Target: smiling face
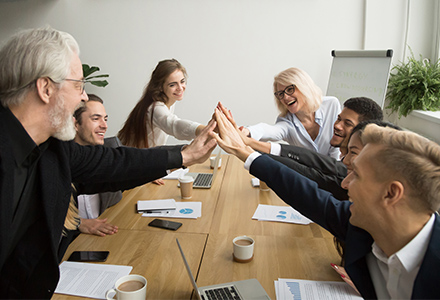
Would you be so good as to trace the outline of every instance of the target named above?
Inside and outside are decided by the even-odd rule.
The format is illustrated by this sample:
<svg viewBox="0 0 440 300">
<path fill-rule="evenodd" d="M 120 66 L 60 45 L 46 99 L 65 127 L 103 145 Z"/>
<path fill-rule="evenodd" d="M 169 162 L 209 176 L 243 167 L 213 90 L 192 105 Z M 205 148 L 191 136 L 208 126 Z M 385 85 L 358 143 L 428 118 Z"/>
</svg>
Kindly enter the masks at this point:
<svg viewBox="0 0 440 300">
<path fill-rule="evenodd" d="M 348 142 L 349 137 L 353 129 L 359 122 L 359 114 L 348 108 L 344 108 L 339 115 L 334 125 L 334 134 L 330 140 L 330 144 L 334 147 L 346 147 Z"/>
<path fill-rule="evenodd" d="M 290 113 L 294 114 L 299 112 L 303 110 L 304 108 L 304 101 L 302 93 L 296 88 L 294 93 L 290 95 L 289 95 L 285 92 L 284 95 L 283 99 L 279 100 L 282 104 Z M 279 83 L 277 83 L 277 92 L 281 92 L 285 90 L 287 86 L 285 86 Z"/>
<path fill-rule="evenodd" d="M 344 165 L 347 167 L 347 174 L 349 174 L 352 170 L 352 163 L 353 161 L 359 154 L 364 147 L 361 140 L 360 135 L 360 131 L 356 131 L 350 138 L 348 145 L 348 151 L 346 155 L 343 160 Z M 341 186 L 345 189 L 348 189 L 348 186 Z"/>
<path fill-rule="evenodd" d="M 370 232 L 375 223 L 378 218 L 382 201 L 387 192 L 386 181 L 378 179 L 376 168 L 377 168 L 375 157 L 382 150 L 382 146 L 373 144 L 367 144 L 356 158 L 352 162 L 353 171 L 343 180 L 342 185 L 348 186 L 348 191 L 349 199 L 352 203 L 350 210 L 352 214 L 350 218 L 350 223 L 355 226 L 362 228 Z"/>
<path fill-rule="evenodd" d="M 102 103 L 95 101 L 89 101 L 85 103 L 86 110 L 82 113 L 81 118 L 81 124 L 77 121 L 75 122 L 75 126 L 77 133 L 74 141 L 82 145 L 104 145 L 104 140 L 105 134 L 107 130 L 107 122 L 108 116 Z"/>
<path fill-rule="evenodd" d="M 168 76 L 163 86 L 163 91 L 164 93 L 168 98 L 166 105 L 169 107 L 173 105 L 176 101 L 179 101 L 183 99 L 184 94 L 186 87 L 186 79 L 182 71 L 180 70 L 176 70 Z"/>
</svg>

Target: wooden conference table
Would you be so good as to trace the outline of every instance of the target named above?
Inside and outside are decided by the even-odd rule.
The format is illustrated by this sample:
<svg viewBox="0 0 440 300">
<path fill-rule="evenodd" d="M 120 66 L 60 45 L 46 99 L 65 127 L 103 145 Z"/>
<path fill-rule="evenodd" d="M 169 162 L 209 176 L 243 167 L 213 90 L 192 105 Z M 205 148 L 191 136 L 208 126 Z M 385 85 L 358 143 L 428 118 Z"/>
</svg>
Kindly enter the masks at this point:
<svg viewBox="0 0 440 300">
<path fill-rule="evenodd" d="M 141 200 L 167 199 L 172 198 L 181 202 L 180 191 L 175 180 L 167 180 L 165 186 L 160 186 L 150 183 L 125 192 L 120 203 L 106 210 L 100 218 L 108 218 L 108 222 L 119 226 L 119 232 L 111 236 L 103 237 L 81 234 L 67 249 L 64 261 L 76 250 L 109 250 L 110 254 L 105 264 L 128 265 L 133 267 L 132 274 L 141 274 L 147 278 L 147 299 L 191 299 L 192 287 L 175 241 L 178 237 L 198 285 L 203 286 L 253 278 L 257 278 L 272 299 L 276 299 L 274 281 L 280 278 L 288 278 L 316 280 L 341 281 L 339 275 L 331 269 L 330 263 L 338 264 L 340 259 L 334 247 L 332 235 L 316 224 L 302 225 L 251 220 L 255 210 L 259 204 L 277 205 L 286 205 L 273 191 L 263 192 L 251 185 L 251 176 L 243 167 L 243 163 L 233 156 L 223 155 L 221 168 L 211 189 L 194 189 L 191 201 L 202 201 L 202 217 L 197 219 L 174 219 L 184 225 L 175 232 L 147 226 L 153 218 L 143 217 L 136 212 L 136 201 Z M 232 239 L 239 235 L 248 235 L 255 239 L 254 259 L 249 263 L 243 264 L 234 262 L 232 258 Z M 203 164 L 190 167 L 190 172 L 212 172 L 208 161 Z M 82 299 L 77 297 L 55 294 L 53 299 Z"/>
</svg>

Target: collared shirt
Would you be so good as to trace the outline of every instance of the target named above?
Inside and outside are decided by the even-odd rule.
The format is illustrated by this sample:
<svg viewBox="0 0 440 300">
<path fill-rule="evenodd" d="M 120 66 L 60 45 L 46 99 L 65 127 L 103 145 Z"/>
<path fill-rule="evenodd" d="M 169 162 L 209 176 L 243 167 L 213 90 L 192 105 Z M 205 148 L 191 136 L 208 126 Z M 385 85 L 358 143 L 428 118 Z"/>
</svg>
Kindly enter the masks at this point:
<svg viewBox="0 0 440 300">
<path fill-rule="evenodd" d="M 270 141 L 268 140 L 276 141 L 283 140 L 292 145 L 304 147 L 313 151 L 339 159 L 340 153 L 339 148 L 331 147 L 330 142 L 334 131 L 333 127 L 338 115 L 341 111 L 340 104 L 337 98 L 333 97 L 324 97 L 322 104 L 315 113 L 315 121 L 320 127 L 318 135 L 313 141 L 310 136 L 300 121 L 295 114 L 288 113 L 285 117 L 278 117 L 275 125 L 270 125 L 263 123 L 247 127 L 251 133 L 251 137 L 257 140 Z"/>
<path fill-rule="evenodd" d="M 97 218 L 100 214 L 100 198 L 99 194 L 95 194 L 91 195 L 78 195 L 78 202 L 79 214 L 82 219 L 93 219 Z"/>
<path fill-rule="evenodd" d="M 372 243 L 372 253 L 367 256 L 367 263 L 378 299 L 411 299 L 414 282 L 419 271 L 423 258 L 425 255 L 433 229 L 435 217 L 434 213 L 422 229 L 410 242 L 397 252 L 389 257 L 378 247 L 376 243 Z"/>
<path fill-rule="evenodd" d="M 36 195 L 38 195 L 37 190 L 38 186 L 37 179 L 36 168 L 38 161 L 48 146 L 48 141 L 42 144 L 38 147 L 21 124 L 8 108 L 7 110 L 6 119 L 9 130 L 8 132 L 11 138 L 15 162 L 14 167 L 14 181 L 13 192 L 14 192 L 12 209 L 13 219 L 11 226 L 11 235 L 13 238 L 9 246 L 8 254 L 13 249 L 23 235 L 28 229 L 33 224 L 43 215 L 41 201 Z"/>
</svg>

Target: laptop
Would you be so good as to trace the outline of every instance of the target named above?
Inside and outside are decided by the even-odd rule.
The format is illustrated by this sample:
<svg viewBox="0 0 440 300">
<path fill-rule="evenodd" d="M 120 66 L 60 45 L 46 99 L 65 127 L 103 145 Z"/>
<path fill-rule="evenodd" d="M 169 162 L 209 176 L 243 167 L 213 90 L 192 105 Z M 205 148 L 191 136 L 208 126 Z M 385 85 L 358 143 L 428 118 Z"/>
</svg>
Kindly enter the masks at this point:
<svg viewBox="0 0 440 300">
<path fill-rule="evenodd" d="M 257 279 L 253 279 L 238 281 L 222 284 L 213 285 L 199 288 L 196 283 L 181 247 L 178 239 L 176 237 L 176 241 L 182 257 L 191 282 L 193 286 L 195 292 L 199 300 L 222 299 L 270 299 L 266 292 Z"/>
<path fill-rule="evenodd" d="M 218 172 L 219 163 L 221 156 L 221 150 L 220 148 L 216 156 L 215 161 L 213 173 L 188 173 L 184 176 L 190 176 L 194 178 L 193 187 L 194 188 L 203 188 L 207 189 L 211 188 L 212 185 Z"/>
</svg>

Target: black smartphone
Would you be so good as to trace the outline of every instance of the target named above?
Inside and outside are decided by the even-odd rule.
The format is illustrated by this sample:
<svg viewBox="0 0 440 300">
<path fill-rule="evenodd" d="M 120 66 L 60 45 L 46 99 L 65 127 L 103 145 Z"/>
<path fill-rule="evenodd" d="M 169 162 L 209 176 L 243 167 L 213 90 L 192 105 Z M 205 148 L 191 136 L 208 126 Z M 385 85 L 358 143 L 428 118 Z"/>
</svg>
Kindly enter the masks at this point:
<svg viewBox="0 0 440 300">
<path fill-rule="evenodd" d="M 68 261 L 92 262 L 105 262 L 109 254 L 109 251 L 75 251 L 69 256 Z"/>
<path fill-rule="evenodd" d="M 150 226 L 157 227 L 170 230 L 176 230 L 182 226 L 182 223 L 164 220 L 159 219 L 155 219 L 148 224 Z"/>
</svg>

